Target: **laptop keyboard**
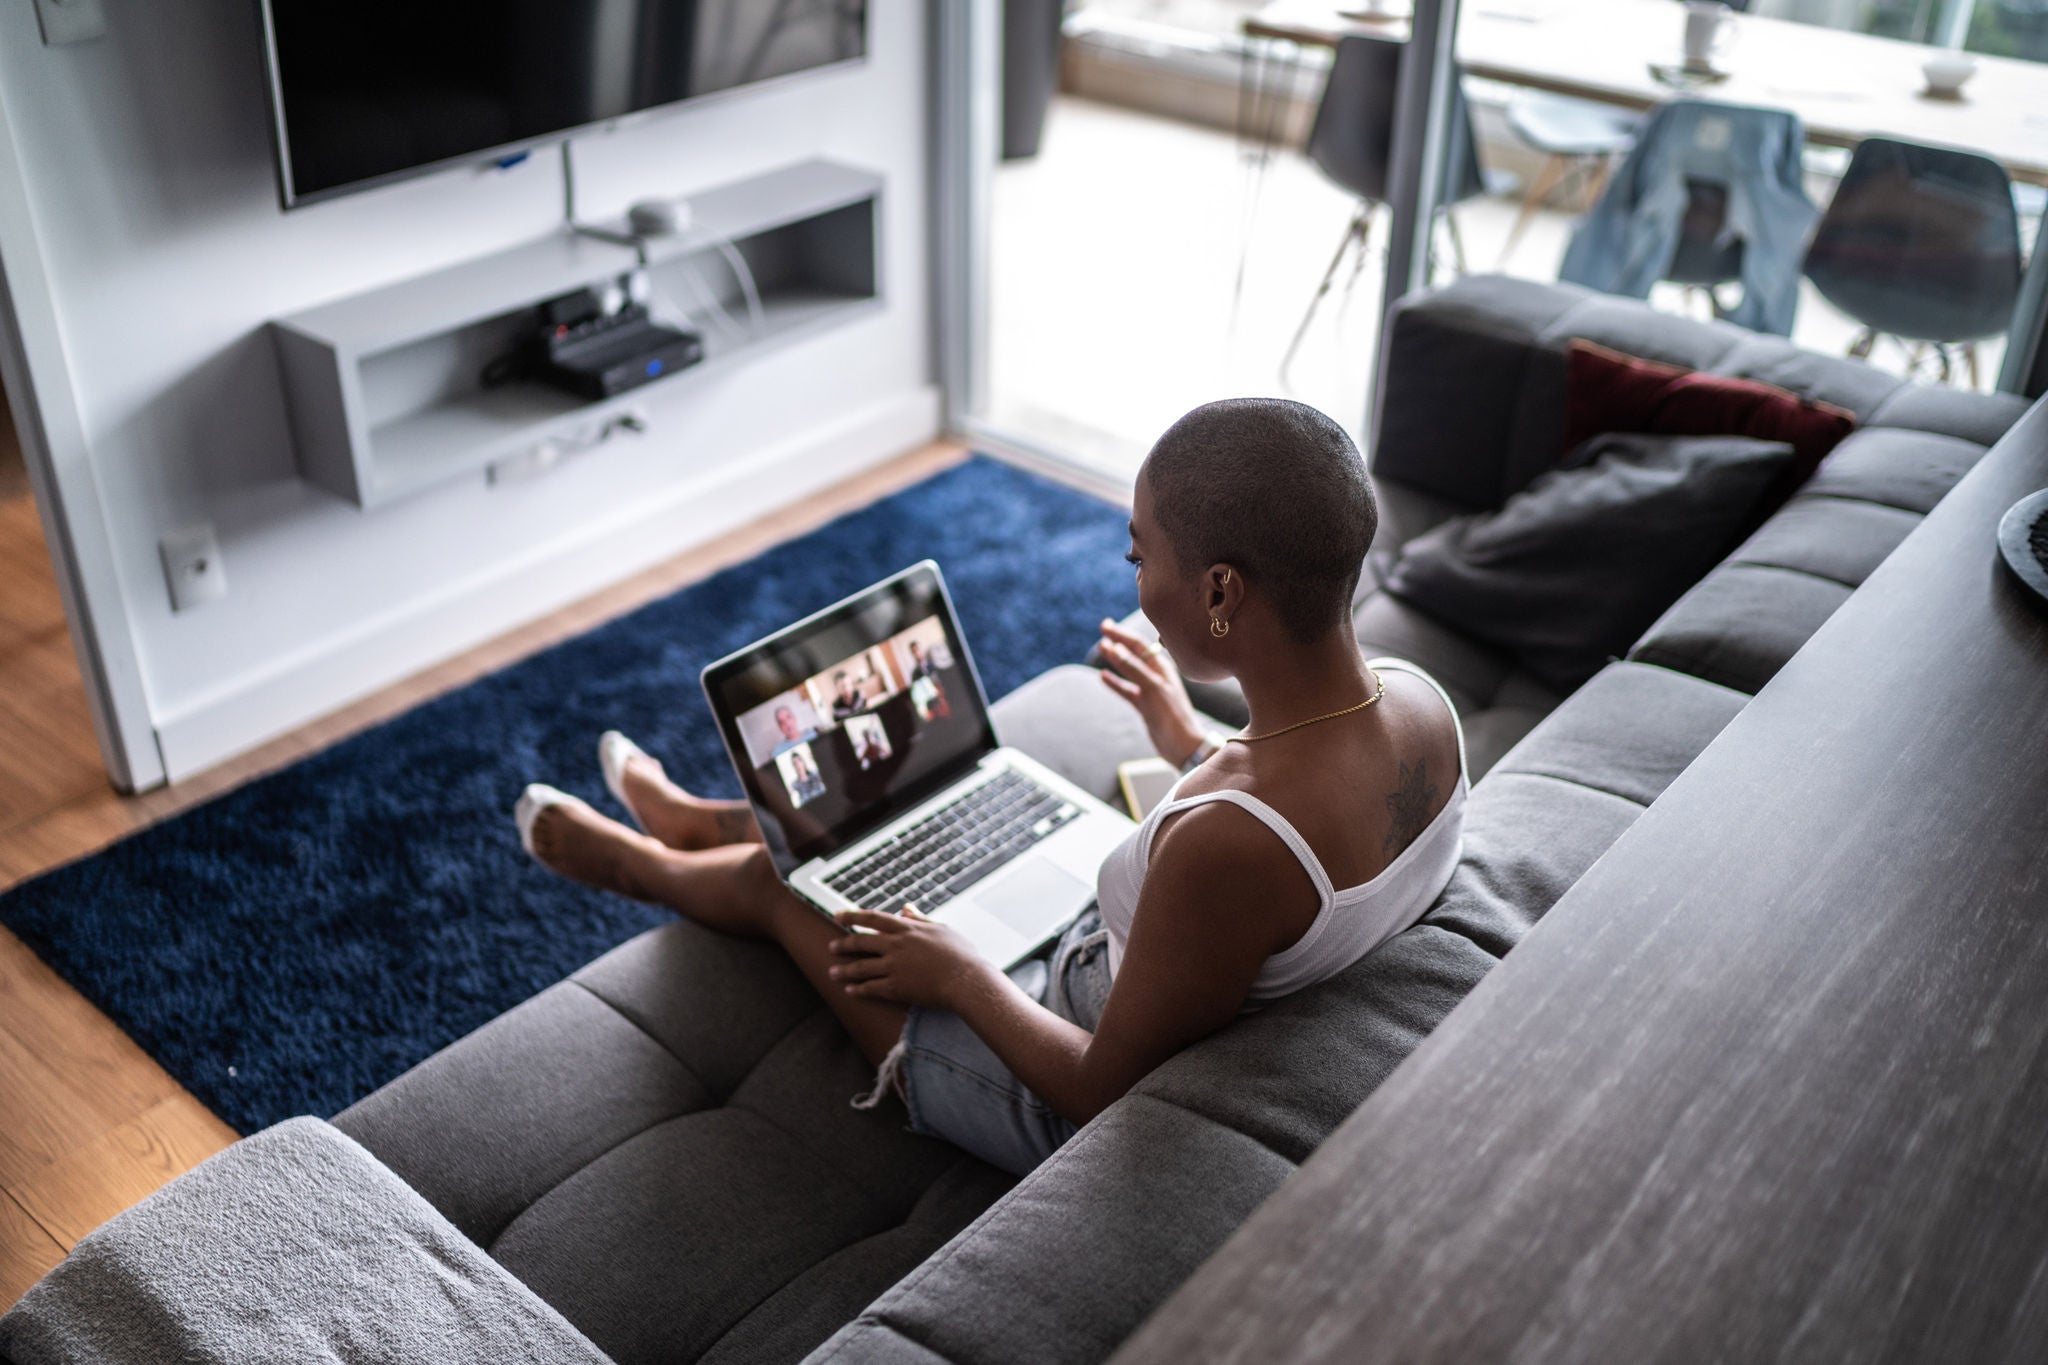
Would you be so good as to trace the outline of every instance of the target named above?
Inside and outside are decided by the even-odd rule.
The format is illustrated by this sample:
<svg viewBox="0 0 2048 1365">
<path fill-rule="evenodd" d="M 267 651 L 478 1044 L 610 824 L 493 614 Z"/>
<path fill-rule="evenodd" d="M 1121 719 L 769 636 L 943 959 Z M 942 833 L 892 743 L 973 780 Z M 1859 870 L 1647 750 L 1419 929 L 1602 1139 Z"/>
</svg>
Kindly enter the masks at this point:
<svg viewBox="0 0 2048 1365">
<path fill-rule="evenodd" d="M 1081 814 L 1080 808 L 1015 770 L 1005 769 L 992 779 L 940 808 L 823 880 L 825 885 L 867 909 L 895 911 L 907 900 L 928 914 Z"/>
</svg>

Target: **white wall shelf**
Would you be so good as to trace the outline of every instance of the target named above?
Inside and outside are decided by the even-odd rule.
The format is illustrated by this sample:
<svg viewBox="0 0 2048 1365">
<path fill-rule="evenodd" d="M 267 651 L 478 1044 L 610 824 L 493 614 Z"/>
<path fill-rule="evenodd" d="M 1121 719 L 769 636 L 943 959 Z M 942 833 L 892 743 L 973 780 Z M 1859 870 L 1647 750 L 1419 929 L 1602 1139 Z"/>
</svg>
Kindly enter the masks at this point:
<svg viewBox="0 0 2048 1365">
<path fill-rule="evenodd" d="M 541 301 L 625 275 L 639 264 L 635 249 L 567 230 L 469 262 L 297 312 L 273 321 L 300 471 L 307 480 L 365 509 L 483 470 L 635 407 L 657 390 L 670 395 L 763 351 L 880 308 L 877 241 L 881 176 L 830 161 L 812 160 L 690 195 L 691 228 L 644 244 L 659 317 L 685 310 L 706 341 L 703 362 L 635 390 L 593 403 L 531 379 L 485 388 L 482 368 L 532 333 Z M 719 242 L 729 242 L 745 261 L 758 287 L 762 315 L 754 320 Z M 623 220 L 592 225 L 624 236 Z"/>
</svg>

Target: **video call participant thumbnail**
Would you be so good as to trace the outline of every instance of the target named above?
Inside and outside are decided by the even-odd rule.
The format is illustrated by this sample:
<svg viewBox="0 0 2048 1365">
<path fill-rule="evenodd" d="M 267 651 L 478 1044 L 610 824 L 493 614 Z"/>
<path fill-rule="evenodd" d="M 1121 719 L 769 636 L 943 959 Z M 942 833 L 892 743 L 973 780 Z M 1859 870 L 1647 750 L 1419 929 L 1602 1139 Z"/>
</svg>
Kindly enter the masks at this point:
<svg viewBox="0 0 2048 1365">
<path fill-rule="evenodd" d="M 808 742 L 787 749 L 776 756 L 774 762 L 789 795 L 792 805 L 799 808 L 824 795 L 827 789 Z"/>
<path fill-rule="evenodd" d="M 856 760 L 863 771 L 892 758 L 893 750 L 882 719 L 877 715 L 850 717 L 844 724 Z"/>
<path fill-rule="evenodd" d="M 868 708 L 868 703 L 862 696 L 855 681 L 846 670 L 838 670 L 833 675 L 833 693 L 831 701 L 832 713 L 835 719 L 842 719 L 859 714 Z"/>
<path fill-rule="evenodd" d="M 773 752 L 779 755 L 801 745 L 806 745 L 817 737 L 816 729 L 805 728 L 799 720 L 792 705 L 786 703 L 777 706 L 774 712 L 774 719 L 781 737 Z"/>
</svg>

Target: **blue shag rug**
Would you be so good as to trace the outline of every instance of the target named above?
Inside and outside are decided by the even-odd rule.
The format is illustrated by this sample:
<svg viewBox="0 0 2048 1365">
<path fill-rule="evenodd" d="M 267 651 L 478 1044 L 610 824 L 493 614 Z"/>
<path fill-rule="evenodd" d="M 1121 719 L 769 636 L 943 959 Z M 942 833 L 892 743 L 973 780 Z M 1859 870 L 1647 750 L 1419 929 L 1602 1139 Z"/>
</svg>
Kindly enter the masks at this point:
<svg viewBox="0 0 2048 1365">
<path fill-rule="evenodd" d="M 473 684 L 0 897 L 0 919 L 199 1098 L 243 1134 L 300 1113 L 331 1115 L 471 1030 L 667 916 L 666 912 L 577 887 L 538 868 L 522 853 L 508 812 L 525 783 L 541 778 L 611 810 L 594 754 L 597 735 L 611 727 L 637 738 L 683 786 L 709 795 L 741 794 L 696 681 L 700 666 L 922 558 L 941 563 L 990 698 L 1088 650 L 1100 619 L 1135 609 L 1123 509 L 981 457 Z"/>
</svg>

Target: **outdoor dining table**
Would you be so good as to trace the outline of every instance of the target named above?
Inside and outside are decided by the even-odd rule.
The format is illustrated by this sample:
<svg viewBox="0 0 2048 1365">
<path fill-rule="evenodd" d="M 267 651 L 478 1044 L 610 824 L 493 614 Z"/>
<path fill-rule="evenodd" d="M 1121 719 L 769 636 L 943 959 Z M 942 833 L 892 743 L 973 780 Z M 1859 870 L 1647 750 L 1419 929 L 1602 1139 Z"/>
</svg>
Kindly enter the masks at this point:
<svg viewBox="0 0 2048 1365">
<path fill-rule="evenodd" d="M 1928 95 L 1921 65 L 1938 48 L 1750 14 L 1731 15 L 1736 34 L 1717 60 L 1721 78 L 1700 81 L 1678 71 L 1686 9 L 1672 0 L 1468 0 L 1461 4 L 1456 59 L 1466 74 L 1634 109 L 1647 109 L 1679 95 L 1793 110 L 1812 143 L 1850 148 L 1872 134 L 1976 150 L 2002 163 L 2014 179 L 2048 187 L 2048 63 L 1978 55 L 1978 69 L 1956 99 Z M 1343 6 L 1309 0 L 1275 0 L 1242 20 L 1248 42 L 1239 131 L 1268 148 L 1278 138 L 1287 100 L 1274 83 L 1280 65 L 1272 51 L 1285 45 L 1329 47 L 1351 34 L 1405 40 L 1409 26 L 1409 0 L 1380 0 L 1379 6 Z"/>
</svg>

